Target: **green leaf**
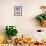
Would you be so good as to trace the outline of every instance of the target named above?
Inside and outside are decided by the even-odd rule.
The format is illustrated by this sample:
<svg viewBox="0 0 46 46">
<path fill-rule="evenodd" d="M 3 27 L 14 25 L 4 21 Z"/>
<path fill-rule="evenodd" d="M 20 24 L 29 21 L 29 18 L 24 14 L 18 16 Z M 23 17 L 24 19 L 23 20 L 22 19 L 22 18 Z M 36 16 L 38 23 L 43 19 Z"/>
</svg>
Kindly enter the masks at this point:
<svg viewBox="0 0 46 46">
<path fill-rule="evenodd" d="M 5 31 L 6 36 L 10 37 L 15 36 L 17 35 L 18 31 L 17 32 L 16 27 L 14 26 L 8 26 L 6 29 L 6 33 Z M 14 27 L 15 27 L 15 29 L 13 28 Z"/>
<path fill-rule="evenodd" d="M 39 15 L 35 18 L 40 21 L 44 20 L 44 18 L 40 15 Z"/>
<path fill-rule="evenodd" d="M 45 18 L 46 20 L 46 16 L 45 14 Z"/>
</svg>

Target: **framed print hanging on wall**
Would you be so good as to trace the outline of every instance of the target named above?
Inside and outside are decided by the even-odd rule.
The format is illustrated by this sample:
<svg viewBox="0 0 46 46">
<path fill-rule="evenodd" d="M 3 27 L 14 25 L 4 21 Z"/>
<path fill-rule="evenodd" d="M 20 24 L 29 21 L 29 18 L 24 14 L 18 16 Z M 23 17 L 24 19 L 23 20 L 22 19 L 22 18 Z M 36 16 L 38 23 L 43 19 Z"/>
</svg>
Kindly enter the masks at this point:
<svg viewBox="0 0 46 46">
<path fill-rule="evenodd" d="M 22 16 L 22 6 L 14 6 L 14 16 Z"/>
</svg>

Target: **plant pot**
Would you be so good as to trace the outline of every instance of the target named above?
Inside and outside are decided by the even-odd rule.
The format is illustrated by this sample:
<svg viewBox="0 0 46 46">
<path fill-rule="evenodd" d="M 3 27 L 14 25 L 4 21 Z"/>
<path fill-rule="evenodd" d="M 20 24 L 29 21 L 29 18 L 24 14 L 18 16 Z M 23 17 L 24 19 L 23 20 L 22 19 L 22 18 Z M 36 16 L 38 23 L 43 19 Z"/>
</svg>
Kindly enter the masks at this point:
<svg viewBox="0 0 46 46">
<path fill-rule="evenodd" d="M 12 38 L 11 39 L 13 44 L 14 44 L 14 40 L 18 37 L 16 36 L 12 36 Z"/>
<path fill-rule="evenodd" d="M 42 27 L 46 27 L 46 20 L 42 20 L 44 21 L 41 21 L 41 25 Z"/>
<path fill-rule="evenodd" d="M 10 44 L 13 42 L 9 39 L 7 39 L 7 43 Z"/>
</svg>

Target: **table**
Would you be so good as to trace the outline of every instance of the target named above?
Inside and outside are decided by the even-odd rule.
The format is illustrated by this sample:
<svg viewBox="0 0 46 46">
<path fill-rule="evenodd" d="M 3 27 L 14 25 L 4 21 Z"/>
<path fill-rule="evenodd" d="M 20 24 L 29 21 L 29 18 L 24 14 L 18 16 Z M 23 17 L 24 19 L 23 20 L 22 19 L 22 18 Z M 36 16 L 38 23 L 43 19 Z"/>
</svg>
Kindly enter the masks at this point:
<svg viewBox="0 0 46 46">
<path fill-rule="evenodd" d="M 14 46 L 46 46 L 46 44 L 37 45 L 33 44 L 30 44 L 30 45 L 26 43 L 22 44 L 24 45 L 18 45 L 20 44 Z"/>
</svg>

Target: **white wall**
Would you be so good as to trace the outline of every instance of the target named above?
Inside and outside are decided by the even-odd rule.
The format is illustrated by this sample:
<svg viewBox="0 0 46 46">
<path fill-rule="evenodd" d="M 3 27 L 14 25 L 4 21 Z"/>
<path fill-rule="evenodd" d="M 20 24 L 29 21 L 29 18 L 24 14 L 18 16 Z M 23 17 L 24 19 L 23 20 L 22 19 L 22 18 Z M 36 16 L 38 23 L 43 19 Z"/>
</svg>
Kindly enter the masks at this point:
<svg viewBox="0 0 46 46">
<path fill-rule="evenodd" d="M 36 29 L 39 29 L 40 28 L 37 22 L 36 22 L 35 17 L 36 15 L 41 13 L 40 8 L 39 8 L 41 5 L 46 5 L 46 0 L 0 0 L 0 32 L 1 34 L 4 33 L 4 29 L 6 25 L 15 25 L 17 28 L 19 32 L 19 34 L 18 34 L 20 36 L 21 34 L 24 34 L 26 36 L 27 35 L 27 36 L 31 36 L 32 31 L 34 33 L 36 32 Z M 14 16 L 14 7 L 15 5 L 22 5 L 23 6 L 23 13 L 22 16 Z M 46 30 L 46 29 L 45 30 Z M 1 32 L 2 32 L 2 33 Z"/>
</svg>

